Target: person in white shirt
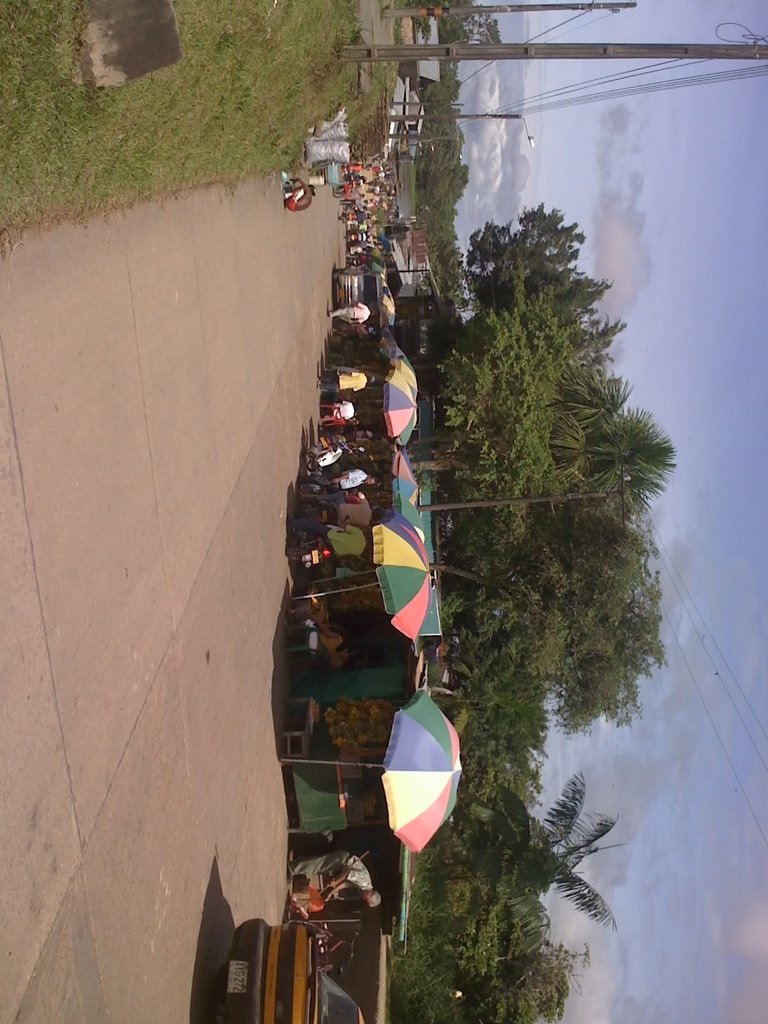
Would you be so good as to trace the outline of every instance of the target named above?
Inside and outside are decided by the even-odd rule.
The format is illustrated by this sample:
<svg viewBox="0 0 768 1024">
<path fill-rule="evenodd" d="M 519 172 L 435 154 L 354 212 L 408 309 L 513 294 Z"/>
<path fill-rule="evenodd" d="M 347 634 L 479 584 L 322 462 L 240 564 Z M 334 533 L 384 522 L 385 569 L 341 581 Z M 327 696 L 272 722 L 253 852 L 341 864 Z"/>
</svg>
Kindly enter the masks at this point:
<svg viewBox="0 0 768 1024">
<path fill-rule="evenodd" d="M 367 474 L 363 469 L 352 469 L 335 478 L 329 479 L 321 474 L 316 473 L 298 477 L 298 483 L 312 485 L 322 500 L 337 506 L 345 502 L 347 494 L 363 486 L 370 487 L 375 487 L 377 483 L 376 478 Z"/>
<path fill-rule="evenodd" d="M 365 470 L 359 469 L 353 469 L 344 473 L 337 477 L 331 479 L 331 485 L 335 485 L 341 490 L 353 490 L 359 488 L 364 484 L 368 487 L 375 486 L 377 480 L 368 474 Z"/>
<path fill-rule="evenodd" d="M 366 304 L 359 302 L 351 305 L 338 308 L 330 311 L 329 316 L 332 318 L 339 318 L 351 323 L 363 324 L 371 317 L 371 310 Z"/>
</svg>

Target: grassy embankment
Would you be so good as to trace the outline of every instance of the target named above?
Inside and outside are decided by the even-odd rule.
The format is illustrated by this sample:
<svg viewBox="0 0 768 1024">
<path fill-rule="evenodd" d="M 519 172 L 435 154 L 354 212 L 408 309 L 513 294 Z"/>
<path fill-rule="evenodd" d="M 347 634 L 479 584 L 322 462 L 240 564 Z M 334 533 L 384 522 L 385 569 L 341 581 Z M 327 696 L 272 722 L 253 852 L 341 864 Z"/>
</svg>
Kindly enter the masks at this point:
<svg viewBox="0 0 768 1024">
<path fill-rule="evenodd" d="M 346 0 L 175 0 L 184 56 L 179 64 L 121 88 L 97 90 L 76 84 L 74 77 L 76 53 L 83 24 L 83 0 L 2 0 L 0 14 L 0 231 L 80 216 L 210 182 L 233 183 L 246 176 L 294 166 L 309 126 L 346 104 L 353 136 L 375 108 L 388 73 L 379 67 L 368 95 L 355 97 L 356 67 L 338 61 L 339 49 L 357 36 L 356 3 Z"/>
</svg>

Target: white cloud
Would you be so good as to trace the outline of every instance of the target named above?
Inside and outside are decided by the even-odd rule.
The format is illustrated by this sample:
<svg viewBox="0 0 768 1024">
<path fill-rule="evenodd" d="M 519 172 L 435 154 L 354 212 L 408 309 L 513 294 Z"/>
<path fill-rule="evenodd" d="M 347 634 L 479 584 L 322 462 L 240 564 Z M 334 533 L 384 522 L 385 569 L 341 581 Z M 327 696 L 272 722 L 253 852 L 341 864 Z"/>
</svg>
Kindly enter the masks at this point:
<svg viewBox="0 0 768 1024">
<path fill-rule="evenodd" d="M 512 120 L 467 121 L 463 128 L 465 136 L 464 159 L 470 173 L 468 186 L 458 208 L 457 230 L 461 242 L 465 242 L 471 232 L 490 220 L 503 224 L 515 218 L 520 206 L 520 195 L 530 176 L 531 165 L 522 148 L 527 143 L 520 121 Z M 461 100 L 467 113 L 495 112 L 509 104 L 516 94 L 522 94 L 523 69 L 506 67 L 499 62 L 476 74 L 462 89 Z"/>
<path fill-rule="evenodd" d="M 590 935 L 590 945 L 591 964 L 571 988 L 580 994 L 580 998 L 568 1000 L 563 1024 L 611 1024 L 616 1019 L 613 1014 L 616 992 L 616 980 L 610 965 L 610 958 L 602 951 L 596 956 L 598 945 L 608 944 L 608 936 L 601 936 L 598 942 Z M 575 949 L 583 948 L 584 941 L 579 942 L 579 936 L 573 935 L 574 941 L 565 943 Z"/>
<path fill-rule="evenodd" d="M 726 1024 L 763 1024 L 766 1018 L 766 1005 L 768 1001 L 768 901 L 764 898 L 753 906 L 749 906 L 728 937 L 726 951 L 735 958 L 740 982 L 735 986 L 726 1011 Z"/>
<path fill-rule="evenodd" d="M 641 150 L 641 129 L 636 123 L 635 117 L 623 103 L 609 108 L 601 117 L 597 153 L 599 192 L 593 214 L 592 246 L 594 254 L 594 269 L 596 276 L 610 280 L 613 284 L 603 303 L 606 312 L 612 317 L 622 317 L 634 304 L 639 294 L 651 282 L 652 268 L 649 245 L 645 235 L 645 215 L 640 206 L 643 188 L 643 175 L 635 169 L 627 168 L 627 157 L 635 157 Z"/>
<path fill-rule="evenodd" d="M 730 937 L 730 948 L 736 953 L 750 960 L 758 961 L 768 968 L 768 901 L 764 901 L 753 907 L 749 908 L 745 916 L 737 924 Z"/>
</svg>

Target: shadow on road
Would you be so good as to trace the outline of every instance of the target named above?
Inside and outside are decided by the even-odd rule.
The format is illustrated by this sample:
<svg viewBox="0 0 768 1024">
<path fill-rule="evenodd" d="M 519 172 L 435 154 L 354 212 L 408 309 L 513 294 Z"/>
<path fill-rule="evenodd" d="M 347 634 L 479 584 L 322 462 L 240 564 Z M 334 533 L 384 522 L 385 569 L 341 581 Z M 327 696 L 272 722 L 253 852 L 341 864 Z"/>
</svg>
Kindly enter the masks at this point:
<svg viewBox="0 0 768 1024">
<path fill-rule="evenodd" d="M 281 611 L 276 624 L 272 645 L 273 661 L 272 692 L 272 708 L 275 737 L 279 757 L 279 738 L 282 731 L 285 714 L 285 704 L 289 691 L 289 657 L 287 649 L 286 612 L 291 596 L 290 585 L 286 582 L 281 603 Z"/>
<path fill-rule="evenodd" d="M 203 905 L 201 922 L 197 945 L 191 990 L 189 1019 L 191 1024 L 208 1024 L 213 1018 L 213 981 L 220 966 L 225 962 L 235 928 L 231 908 L 223 893 L 217 860 L 214 856 Z"/>
<path fill-rule="evenodd" d="M 288 612 L 297 596 L 307 593 L 308 580 L 295 572 L 295 565 L 290 571 L 290 578 L 286 583 L 273 636 L 272 712 L 276 746 L 278 758 L 285 754 L 280 745 L 286 716 L 286 703 L 290 693 L 291 658 L 288 651 Z M 311 415 L 302 428 L 296 449 L 296 477 L 300 477 L 307 473 L 306 451 L 317 442 L 321 428 L 319 415 Z M 288 519 L 297 513 L 297 505 L 302 504 L 297 482 L 292 481 L 286 491 L 285 508 Z M 317 380 L 325 368 L 328 347 L 333 335 L 329 329 L 326 336 L 325 345 L 316 365 Z M 285 539 L 287 551 L 289 543 L 290 529 Z M 318 414 L 321 392 L 318 387 Z"/>
</svg>

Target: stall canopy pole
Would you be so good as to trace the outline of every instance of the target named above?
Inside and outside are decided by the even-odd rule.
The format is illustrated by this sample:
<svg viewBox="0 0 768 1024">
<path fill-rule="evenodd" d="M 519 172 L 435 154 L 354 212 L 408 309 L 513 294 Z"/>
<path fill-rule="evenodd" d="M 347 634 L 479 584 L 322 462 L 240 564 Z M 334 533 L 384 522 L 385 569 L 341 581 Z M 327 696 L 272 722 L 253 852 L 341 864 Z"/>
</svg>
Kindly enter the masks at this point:
<svg viewBox="0 0 768 1024">
<path fill-rule="evenodd" d="M 317 597 L 331 596 L 338 594 L 366 589 L 379 586 L 378 582 L 373 583 L 319 592 L 314 592 L 307 594 L 294 596 L 290 599 L 296 602 L 304 600 L 310 600 Z M 368 575 L 368 573 L 362 573 L 359 575 Z"/>
<path fill-rule="evenodd" d="M 384 769 L 383 763 L 371 763 L 356 761 L 323 760 L 303 758 L 280 758 L 280 765 L 311 765 L 349 767 L 363 767 L 377 769 Z"/>
</svg>

